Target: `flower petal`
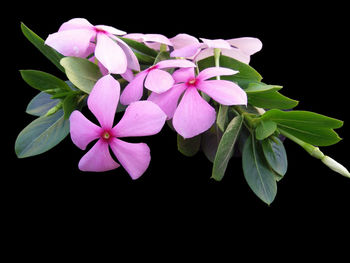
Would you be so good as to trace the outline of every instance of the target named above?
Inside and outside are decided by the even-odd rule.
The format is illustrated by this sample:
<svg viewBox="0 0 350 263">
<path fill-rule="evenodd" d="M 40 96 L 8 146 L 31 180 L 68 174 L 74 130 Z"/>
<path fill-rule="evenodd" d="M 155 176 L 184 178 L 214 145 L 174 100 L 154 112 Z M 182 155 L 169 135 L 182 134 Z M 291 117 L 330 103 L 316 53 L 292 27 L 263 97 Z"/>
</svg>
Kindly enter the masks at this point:
<svg viewBox="0 0 350 263">
<path fill-rule="evenodd" d="M 107 141 L 106 143 L 103 139 L 99 139 L 96 143 L 81 159 L 79 162 L 78 166 L 80 170 L 84 171 L 97 172 L 102 172 L 112 170 L 120 166 L 120 165 L 113 160 L 110 154 L 109 149 Z"/>
<path fill-rule="evenodd" d="M 131 69 L 128 68 L 125 73 L 121 74 L 122 78 L 129 82 L 130 82 L 134 79 L 134 75 Z"/>
<path fill-rule="evenodd" d="M 239 72 L 228 68 L 220 67 L 210 67 L 212 68 L 207 68 L 203 70 L 198 74 L 197 78 L 201 80 L 205 80 L 209 79 L 213 77 L 225 75 L 233 75 Z"/>
<path fill-rule="evenodd" d="M 74 111 L 73 111 L 69 118 L 70 122 L 70 135 L 73 142 L 76 146 L 83 150 L 85 150 L 87 145 L 92 141 L 96 139 L 100 136 L 101 130 L 102 129 L 90 121 L 80 112 L 76 110 Z"/>
<path fill-rule="evenodd" d="M 180 103 L 175 112 L 173 119 L 173 125 L 175 129 L 182 137 L 186 138 L 190 138 L 195 136 L 209 129 L 215 121 L 216 117 L 216 113 L 213 107 L 208 104 L 199 94 L 196 88 L 188 88 L 185 93 Z"/>
<path fill-rule="evenodd" d="M 168 72 L 162 70 L 156 69 L 152 69 L 148 74 L 145 81 L 145 87 L 150 90 L 157 93 L 162 93 L 168 90 L 172 87 L 174 83 L 174 79 L 172 77 Z"/>
<path fill-rule="evenodd" d="M 143 94 L 143 86 L 144 80 L 147 74 L 147 72 L 143 71 L 138 74 L 125 88 L 122 93 L 120 98 L 120 102 L 124 105 L 127 105 L 133 102 L 140 100 Z"/>
<path fill-rule="evenodd" d="M 121 164 L 129 174 L 133 180 L 137 179 L 145 172 L 149 165 L 151 159 L 149 147 L 144 143 L 128 143 L 118 139 L 114 138 L 111 141 L 110 146 L 113 152 Z"/>
<path fill-rule="evenodd" d="M 88 98 L 87 104 L 91 112 L 95 115 L 99 122 L 102 128 L 107 129 L 112 129 L 115 114 L 119 99 L 120 91 L 120 86 L 118 81 L 114 79 L 111 75 L 106 75 L 97 81 Z"/>
<path fill-rule="evenodd" d="M 90 45 L 90 39 L 94 36 L 95 32 L 91 30 L 87 29 L 75 29 L 73 30 L 68 30 L 62 31 L 49 35 L 45 42 L 45 44 L 51 47 L 63 55 L 66 56 L 85 57 L 86 52 Z"/>
<path fill-rule="evenodd" d="M 122 118 L 119 122 L 113 129 L 113 134 L 117 137 L 123 137 L 146 136 L 153 135 L 158 133 L 162 128 L 165 122 L 166 118 L 165 114 L 158 105 L 150 101 L 138 101 L 130 104 L 126 109 L 124 114 Z"/>
<path fill-rule="evenodd" d="M 202 91 L 221 104 L 226 105 L 247 105 L 247 96 L 243 89 L 242 89 L 236 84 L 230 81 L 224 80 L 206 80 L 208 81 L 203 81 L 196 87 Z"/>
<path fill-rule="evenodd" d="M 167 116 L 168 119 L 171 119 L 173 116 L 177 107 L 179 99 L 182 94 L 185 90 L 186 88 L 185 84 L 178 84 L 176 85 L 175 85 L 169 90 L 161 94 L 156 94 L 158 93 L 152 92 L 151 94 L 148 98 L 148 100 L 153 102 L 157 104 L 163 111 Z"/>
<path fill-rule="evenodd" d="M 58 31 L 72 30 L 75 29 L 93 29 L 94 26 L 87 20 L 83 18 L 74 18 L 62 24 Z"/>
<path fill-rule="evenodd" d="M 125 54 L 122 48 L 113 40 L 104 33 L 97 33 L 97 42 L 95 51 L 95 55 L 97 59 L 101 62 L 102 65 L 108 69 L 109 73 L 120 74 L 125 73 L 127 66 L 127 59 Z"/>
<path fill-rule="evenodd" d="M 123 31 L 115 28 L 111 26 L 102 25 L 98 25 L 96 26 L 95 27 L 95 28 L 104 30 L 105 31 L 111 34 L 116 35 L 124 35 L 127 33 Z"/>
<path fill-rule="evenodd" d="M 195 78 L 195 75 L 194 68 L 181 68 L 177 70 L 172 74 L 172 76 L 175 81 L 175 83 L 186 82 L 191 79 Z"/>
<path fill-rule="evenodd" d="M 208 57 L 214 56 L 214 49 L 212 48 L 206 48 L 202 50 L 195 56 L 194 60 L 197 61 L 199 61 L 204 59 Z M 222 49 L 221 52 L 223 51 Z"/>
<path fill-rule="evenodd" d="M 125 42 L 114 36 L 111 37 L 119 44 L 119 45 L 122 50 L 123 50 L 126 57 L 127 61 L 128 68 L 136 71 L 140 71 L 140 66 L 137 58 L 133 51 L 131 49 Z"/>
<path fill-rule="evenodd" d="M 222 55 L 233 58 L 244 63 L 249 64 L 250 60 L 250 56 L 245 53 L 241 50 L 236 48 L 233 48 L 229 50 L 222 50 Z"/>
<path fill-rule="evenodd" d="M 143 37 L 143 41 L 146 42 L 154 42 L 164 44 L 170 46 L 172 46 L 172 44 L 170 40 L 166 37 L 164 35 L 158 34 L 145 34 Z"/>
<path fill-rule="evenodd" d="M 179 34 L 170 39 L 170 40 L 172 43 L 175 50 L 180 49 L 187 46 L 196 44 L 200 44 L 199 43 L 198 39 L 190 35 L 181 33 L 183 34 Z"/>
<path fill-rule="evenodd" d="M 195 44 L 189 45 L 179 49 L 176 49 L 170 53 L 170 56 L 173 57 L 183 57 L 188 58 L 192 57 L 197 54 L 200 49 L 201 49 L 202 45 L 203 44 L 197 43 L 199 44 Z"/>
<path fill-rule="evenodd" d="M 246 37 L 240 37 L 242 38 L 238 38 L 227 40 L 226 41 L 231 45 L 241 50 L 248 55 L 252 55 L 262 49 L 262 43 L 258 38 Z"/>
<path fill-rule="evenodd" d="M 169 68 L 181 68 L 196 67 L 196 65 L 192 62 L 189 61 L 185 59 L 172 59 L 168 60 L 164 60 L 157 63 L 158 68 L 162 69 Z"/>
<path fill-rule="evenodd" d="M 203 41 L 202 42 L 206 44 L 208 48 L 216 48 L 225 49 L 229 49 L 231 48 L 230 44 L 226 41 L 222 39 L 217 39 L 213 40 L 202 38 L 199 39 Z"/>
</svg>

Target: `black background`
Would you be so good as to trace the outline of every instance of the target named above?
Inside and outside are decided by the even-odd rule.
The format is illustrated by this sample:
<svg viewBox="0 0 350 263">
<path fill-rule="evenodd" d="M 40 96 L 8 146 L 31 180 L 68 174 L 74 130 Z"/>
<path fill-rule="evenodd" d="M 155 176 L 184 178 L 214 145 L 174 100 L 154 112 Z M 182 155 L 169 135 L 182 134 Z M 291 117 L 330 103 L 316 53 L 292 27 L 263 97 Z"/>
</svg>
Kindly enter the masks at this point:
<svg viewBox="0 0 350 263">
<path fill-rule="evenodd" d="M 56 31 L 63 22 L 75 17 L 84 17 L 94 24 L 110 25 L 127 32 L 158 33 L 171 37 L 181 33 L 212 39 L 227 39 L 246 36 L 257 37 L 263 42 L 263 49 L 252 57 L 250 64 L 263 76 L 266 83 L 282 85 L 284 95 L 300 101 L 296 109 L 313 111 L 346 121 L 338 133 L 343 140 L 336 145 L 322 148 L 325 153 L 350 168 L 348 149 L 350 145 L 348 94 L 349 79 L 348 66 L 341 64 L 348 59 L 347 43 L 345 39 L 346 19 L 344 6 L 320 4 L 309 6 L 300 3 L 260 4 L 252 3 L 242 4 L 214 3 L 147 2 L 135 3 L 98 3 L 91 5 L 85 3 L 73 8 L 72 3 L 21 4 L 10 8 L 12 19 L 6 21 L 7 36 L 4 40 L 8 74 L 2 77 L 10 81 L 3 88 L 2 102 L 8 103 L 3 114 L 9 119 L 2 125 L 6 168 L 2 173 L 5 200 L 17 221 L 24 217 L 40 224 L 56 218 L 60 223 L 73 221 L 78 225 L 77 215 L 83 214 L 85 224 L 94 225 L 90 218 L 97 218 L 102 221 L 111 221 L 118 229 L 125 225 L 118 220 L 132 221 L 134 227 L 148 228 L 148 222 L 153 222 L 157 225 L 164 224 L 168 230 L 182 224 L 202 233 L 200 223 L 214 232 L 222 227 L 230 225 L 235 229 L 255 229 L 263 225 L 268 229 L 288 229 L 292 226 L 304 225 L 315 234 L 338 232 L 338 227 L 346 222 L 346 213 L 349 208 L 350 180 L 333 172 L 292 142 L 286 141 L 289 169 L 283 180 L 278 183 L 278 192 L 275 201 L 269 206 L 260 201 L 249 188 L 243 176 L 240 157 L 231 161 L 222 182 L 211 181 L 211 163 L 200 153 L 191 158 L 184 157 L 176 150 L 176 135 L 167 126 L 156 136 L 139 138 L 138 142 L 146 142 L 151 148 L 152 161 L 146 173 L 138 180 L 132 181 L 122 167 L 108 173 L 85 173 L 78 170 L 77 163 L 85 152 L 74 146 L 69 137 L 49 152 L 25 159 L 17 159 L 14 152 L 14 142 L 19 132 L 35 118 L 25 113 L 26 105 L 37 92 L 22 81 L 18 69 L 33 69 L 42 70 L 63 78 L 62 74 L 25 39 L 20 30 L 21 21 L 43 38 Z M 37 219 L 39 213 L 45 214 L 43 218 Z"/>
</svg>

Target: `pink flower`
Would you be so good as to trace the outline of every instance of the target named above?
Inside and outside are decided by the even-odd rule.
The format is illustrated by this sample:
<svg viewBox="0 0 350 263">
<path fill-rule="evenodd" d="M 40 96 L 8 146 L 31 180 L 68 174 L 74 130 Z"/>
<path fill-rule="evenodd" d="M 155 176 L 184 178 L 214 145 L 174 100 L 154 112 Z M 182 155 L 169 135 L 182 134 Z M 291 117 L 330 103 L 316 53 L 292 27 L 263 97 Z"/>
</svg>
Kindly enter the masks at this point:
<svg viewBox="0 0 350 263">
<path fill-rule="evenodd" d="M 127 68 L 139 71 L 140 67 L 137 58 L 129 47 L 114 35 L 124 35 L 126 33 L 113 27 L 102 25 L 94 26 L 85 19 L 81 18 L 76 18 L 70 20 L 62 25 L 57 33 L 50 34 L 46 40 L 45 43 L 53 48 L 65 56 L 86 57 L 94 52 L 96 57 L 101 64 L 107 69 L 109 73 L 121 74 L 126 72 Z"/>
<path fill-rule="evenodd" d="M 133 179 L 139 178 L 145 171 L 149 165 L 150 161 L 150 149 L 145 143 L 127 143 L 118 138 L 128 137 L 153 135 L 159 132 L 165 123 L 166 116 L 156 104 L 148 101 L 140 101 L 130 104 L 118 124 L 113 127 L 114 118 L 119 98 L 120 88 L 119 83 L 110 75 L 106 75 L 97 81 L 93 89 L 88 98 L 87 104 L 89 109 L 96 117 L 101 126 L 98 126 L 91 122 L 79 111 L 74 111 L 70 117 L 70 132 L 73 143 L 81 149 L 85 150 L 88 144 L 94 140 L 99 139 L 96 143 L 81 159 L 79 163 L 79 169 L 83 171 L 90 171 L 99 172 L 111 170 L 120 166 L 112 158 L 109 151 L 109 146 L 118 160 Z"/>
<path fill-rule="evenodd" d="M 257 52 L 261 50 L 262 44 L 260 40 L 256 38 L 246 37 L 239 38 L 227 40 L 218 39 L 212 40 L 201 38 L 203 43 L 197 43 L 193 42 L 179 49 L 175 49 L 171 54 L 172 57 L 186 57 L 186 58 L 195 56 L 193 60 L 198 61 L 203 59 L 214 55 L 214 49 L 216 48 L 220 49 L 222 54 L 225 56 L 231 57 L 240 61 L 247 64 L 250 62 L 250 56 Z"/>
<path fill-rule="evenodd" d="M 193 68 L 187 69 L 180 69 L 174 72 L 173 76 L 177 84 L 176 84 L 169 90 L 161 94 L 153 93 L 149 96 L 148 100 L 152 101 L 158 105 L 167 115 L 169 119 L 173 118 L 173 125 L 176 131 L 184 138 L 190 138 L 199 134 L 209 129 L 215 121 L 216 117 L 215 109 L 204 100 L 199 93 L 200 90 L 222 105 L 247 105 L 247 95 L 238 85 L 230 81 L 222 80 L 207 80 L 213 77 L 221 75 L 231 75 L 238 72 L 227 68 L 213 67 L 205 69 L 195 76 Z M 184 94 L 179 104 L 178 101 L 182 94 Z"/>
<path fill-rule="evenodd" d="M 176 59 L 178 60 L 165 60 L 161 61 L 147 69 L 139 73 L 125 88 L 121 96 L 120 100 L 122 104 L 127 105 L 135 101 L 140 100 L 143 94 L 143 84 L 148 89 L 152 91 L 157 93 L 161 93 L 166 91 L 172 87 L 174 83 L 173 77 L 167 72 L 160 69 L 173 68 L 181 68 L 196 67 L 191 61 Z"/>
<path fill-rule="evenodd" d="M 166 37 L 160 34 L 146 34 L 136 33 L 133 33 L 125 35 L 122 37 L 132 39 L 139 42 L 145 43 L 147 46 L 156 50 L 159 50 L 161 44 L 164 44 L 168 46 L 172 46 L 172 44 L 170 40 Z"/>
</svg>

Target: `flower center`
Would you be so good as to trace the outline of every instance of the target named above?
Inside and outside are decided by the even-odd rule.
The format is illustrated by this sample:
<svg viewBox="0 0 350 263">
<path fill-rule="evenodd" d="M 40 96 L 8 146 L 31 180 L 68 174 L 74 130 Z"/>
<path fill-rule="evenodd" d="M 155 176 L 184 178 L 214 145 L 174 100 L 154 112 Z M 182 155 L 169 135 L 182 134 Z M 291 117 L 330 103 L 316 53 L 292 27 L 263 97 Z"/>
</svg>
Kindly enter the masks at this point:
<svg viewBox="0 0 350 263">
<path fill-rule="evenodd" d="M 111 138 L 113 136 L 110 131 L 105 130 L 100 134 L 102 135 L 100 135 L 102 139 L 108 142 Z"/>
<path fill-rule="evenodd" d="M 191 79 L 186 83 L 191 86 L 197 85 L 196 84 L 197 81 L 195 77 L 194 79 Z"/>
<path fill-rule="evenodd" d="M 105 34 L 108 33 L 104 30 L 96 27 L 94 29 L 96 33 L 101 33 Z"/>
</svg>

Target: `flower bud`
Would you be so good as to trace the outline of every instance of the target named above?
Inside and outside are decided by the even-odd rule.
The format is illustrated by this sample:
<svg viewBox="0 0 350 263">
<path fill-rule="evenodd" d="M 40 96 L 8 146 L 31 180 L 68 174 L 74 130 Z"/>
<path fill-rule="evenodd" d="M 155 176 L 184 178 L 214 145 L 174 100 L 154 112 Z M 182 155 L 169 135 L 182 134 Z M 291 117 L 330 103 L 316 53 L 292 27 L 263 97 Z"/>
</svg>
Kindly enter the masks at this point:
<svg viewBox="0 0 350 263">
<path fill-rule="evenodd" d="M 348 170 L 342 165 L 333 159 L 325 155 L 321 160 L 321 161 L 331 169 L 336 172 L 346 177 L 350 178 L 350 174 Z"/>
</svg>

